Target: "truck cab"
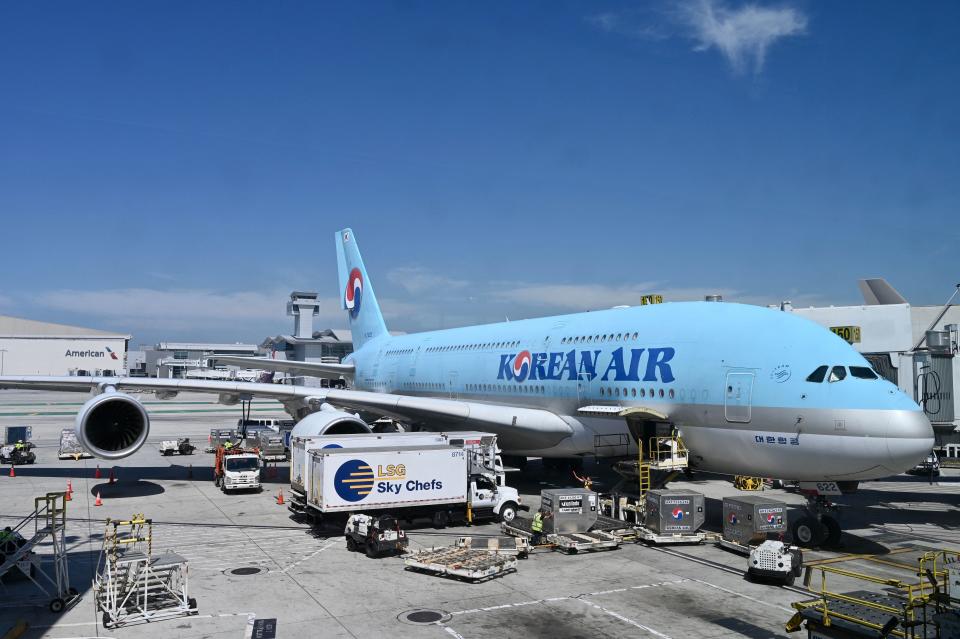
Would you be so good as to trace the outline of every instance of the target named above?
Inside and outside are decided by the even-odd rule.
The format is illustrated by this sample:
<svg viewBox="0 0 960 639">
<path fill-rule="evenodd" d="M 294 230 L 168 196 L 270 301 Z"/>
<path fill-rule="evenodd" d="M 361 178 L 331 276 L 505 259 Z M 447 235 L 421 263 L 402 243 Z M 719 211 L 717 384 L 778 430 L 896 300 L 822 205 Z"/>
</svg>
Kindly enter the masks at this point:
<svg viewBox="0 0 960 639">
<path fill-rule="evenodd" d="M 487 474 L 472 474 L 469 479 L 469 499 L 474 518 L 490 514 L 503 521 L 510 522 L 515 518 L 518 510 L 522 508 L 518 491 L 514 488 L 504 485 L 502 474 L 493 475 Z"/>
<path fill-rule="evenodd" d="M 260 469 L 262 464 L 257 450 L 234 449 L 230 451 L 221 446 L 217 451 L 214 473 L 215 477 L 215 484 L 220 486 L 223 492 L 234 490 L 255 489 L 262 492 L 262 487 L 260 479 Z"/>
</svg>

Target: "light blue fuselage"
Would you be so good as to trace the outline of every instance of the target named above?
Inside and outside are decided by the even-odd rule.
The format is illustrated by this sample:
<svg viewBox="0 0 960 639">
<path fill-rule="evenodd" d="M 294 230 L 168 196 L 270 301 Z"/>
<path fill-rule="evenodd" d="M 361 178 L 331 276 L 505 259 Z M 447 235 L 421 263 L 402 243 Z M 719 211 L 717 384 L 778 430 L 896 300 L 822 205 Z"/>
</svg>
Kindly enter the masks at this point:
<svg viewBox="0 0 960 639">
<path fill-rule="evenodd" d="M 595 407 L 642 407 L 667 415 L 681 433 L 697 466 L 719 472 L 808 480 L 850 480 L 882 477 L 904 471 L 924 457 L 934 444 L 931 426 L 919 407 L 893 384 L 883 379 L 860 379 L 849 374 L 841 381 L 806 382 L 806 378 L 820 366 L 869 367 L 869 363 L 848 344 L 824 328 L 795 315 L 753 306 L 729 303 L 693 302 L 631 307 L 398 336 L 374 336 L 347 359 L 356 365 L 355 388 L 362 390 L 546 409 L 558 414 L 573 427 L 571 437 L 539 449 L 525 441 L 517 447 L 506 432 L 499 437 L 506 453 L 543 456 L 622 455 L 636 453 L 624 417 L 599 416 Z"/>
</svg>

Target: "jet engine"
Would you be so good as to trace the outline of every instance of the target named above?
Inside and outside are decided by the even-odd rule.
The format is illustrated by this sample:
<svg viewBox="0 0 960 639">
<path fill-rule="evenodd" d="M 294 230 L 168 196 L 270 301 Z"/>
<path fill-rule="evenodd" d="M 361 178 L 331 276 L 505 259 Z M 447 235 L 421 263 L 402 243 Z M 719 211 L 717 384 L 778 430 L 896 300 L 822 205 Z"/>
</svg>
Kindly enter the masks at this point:
<svg viewBox="0 0 960 639">
<path fill-rule="evenodd" d="M 108 391 L 92 398 L 82 406 L 76 417 L 75 430 L 79 441 L 86 450 L 95 456 L 103 459 L 114 460 L 123 458 L 133 454 L 145 443 L 149 432 L 149 417 L 143 405 L 131 396 L 121 393 Z"/>
<path fill-rule="evenodd" d="M 324 404 L 320 410 L 308 415 L 298 422 L 291 433 L 291 437 L 298 437 L 322 435 L 341 435 L 348 434 L 369 433 L 373 430 L 361 419 L 356 415 L 336 409 L 328 404 Z"/>
</svg>

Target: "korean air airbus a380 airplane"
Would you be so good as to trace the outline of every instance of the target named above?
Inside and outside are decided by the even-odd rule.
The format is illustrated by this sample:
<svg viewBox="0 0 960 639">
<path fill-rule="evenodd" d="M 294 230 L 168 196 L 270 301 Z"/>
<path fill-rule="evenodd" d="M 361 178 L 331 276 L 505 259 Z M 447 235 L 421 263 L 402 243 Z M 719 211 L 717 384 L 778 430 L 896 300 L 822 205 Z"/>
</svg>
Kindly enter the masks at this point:
<svg viewBox="0 0 960 639">
<path fill-rule="evenodd" d="M 878 377 L 859 353 L 832 332 L 796 315 L 754 306 L 717 302 L 665 303 L 396 336 L 389 335 L 352 231 L 346 228 L 336 234 L 341 303 L 349 318 L 355 351 L 340 365 L 243 358 L 219 358 L 223 361 L 311 375 L 338 374 L 353 378 L 352 390 L 214 381 L 134 378 L 0 377 L 0 387 L 89 391 L 96 393 L 79 412 L 76 426 L 81 443 L 93 454 L 112 460 L 134 453 L 148 437 L 149 417 L 140 402 L 120 391 L 150 391 L 167 398 L 181 391 L 212 392 L 227 404 L 252 396 L 276 398 L 300 421 L 295 432 L 333 434 L 366 429 L 343 410 L 360 410 L 435 430 L 466 429 L 495 432 L 506 455 L 551 457 L 620 456 L 636 453 L 635 438 L 655 423 L 669 423 L 679 431 L 697 468 L 716 472 L 809 481 L 851 482 L 886 477 L 909 469 L 929 453 L 934 443 L 932 427 L 919 407 L 893 384 Z"/>
</svg>

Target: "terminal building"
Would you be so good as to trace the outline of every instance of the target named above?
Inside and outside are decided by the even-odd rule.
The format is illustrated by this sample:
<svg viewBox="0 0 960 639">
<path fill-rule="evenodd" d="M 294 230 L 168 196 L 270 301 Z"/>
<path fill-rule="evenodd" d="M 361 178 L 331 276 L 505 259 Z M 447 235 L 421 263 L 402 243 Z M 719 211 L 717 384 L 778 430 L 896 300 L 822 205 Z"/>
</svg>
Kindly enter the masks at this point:
<svg viewBox="0 0 960 639">
<path fill-rule="evenodd" d="M 0 315 L 0 375 L 47 375 L 51 376 L 122 375 L 127 371 L 126 354 L 131 335 Z"/>
<path fill-rule="evenodd" d="M 143 351 L 143 370 L 145 375 L 151 377 L 214 379 L 231 378 L 227 367 L 216 368 L 212 366 L 211 359 L 218 355 L 226 355 L 246 357 L 257 356 L 258 346 L 251 344 L 162 342 Z"/>
</svg>

